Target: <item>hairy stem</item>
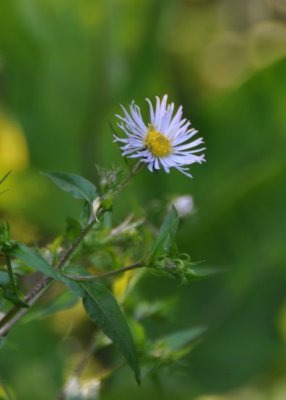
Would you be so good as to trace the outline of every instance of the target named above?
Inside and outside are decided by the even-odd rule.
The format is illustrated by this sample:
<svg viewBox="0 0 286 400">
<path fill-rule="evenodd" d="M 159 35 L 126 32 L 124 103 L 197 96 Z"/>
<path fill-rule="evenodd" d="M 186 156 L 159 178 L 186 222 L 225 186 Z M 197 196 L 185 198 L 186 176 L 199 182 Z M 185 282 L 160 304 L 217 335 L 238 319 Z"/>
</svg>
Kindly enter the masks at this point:
<svg viewBox="0 0 286 400">
<path fill-rule="evenodd" d="M 80 233 L 73 243 L 65 250 L 62 253 L 59 258 L 59 261 L 55 267 L 56 271 L 62 269 L 77 249 L 80 244 L 90 231 L 100 216 L 101 216 L 105 213 L 104 209 L 100 208 L 97 213 L 97 215 L 92 217 L 84 229 Z M 14 306 L 0 321 L 0 337 L 6 335 L 16 322 L 20 319 L 28 312 L 29 308 L 22 308 L 18 306 Z M 31 306 L 41 297 L 54 281 L 52 278 L 45 276 L 25 295 L 25 300 L 28 305 Z M 144 166 L 142 163 L 138 162 L 131 170 L 129 174 L 123 182 L 117 187 L 113 193 L 113 198 L 115 198 L 127 187 L 131 180 Z M 111 275 L 116 271 L 111 271 Z"/>
<path fill-rule="evenodd" d="M 56 270 L 60 270 L 66 263 L 74 253 L 85 236 L 89 233 L 97 219 L 93 218 L 88 224 L 80 233 L 76 240 L 72 243 L 68 249 L 64 251 L 60 257 L 58 264 L 55 267 Z M 24 316 L 28 312 L 29 308 L 21 308 L 18 306 L 14 306 L 5 316 L 0 322 L 0 336 L 4 336 L 16 322 Z M 45 276 L 25 295 L 25 300 L 28 305 L 31 306 L 43 295 L 48 288 L 54 281 L 52 278 Z"/>
<path fill-rule="evenodd" d="M 141 261 L 136 263 L 135 263 L 128 266 L 124 267 L 114 270 L 98 275 L 83 275 L 63 274 L 68 278 L 78 281 L 92 280 L 96 280 L 122 273 L 131 270 L 143 267 L 147 265 Z"/>
<path fill-rule="evenodd" d="M 140 161 L 137 162 L 131 169 L 129 174 L 123 182 L 119 185 L 115 191 L 114 190 L 113 197 L 115 198 L 126 188 L 134 176 L 144 168 L 145 164 Z"/>
</svg>

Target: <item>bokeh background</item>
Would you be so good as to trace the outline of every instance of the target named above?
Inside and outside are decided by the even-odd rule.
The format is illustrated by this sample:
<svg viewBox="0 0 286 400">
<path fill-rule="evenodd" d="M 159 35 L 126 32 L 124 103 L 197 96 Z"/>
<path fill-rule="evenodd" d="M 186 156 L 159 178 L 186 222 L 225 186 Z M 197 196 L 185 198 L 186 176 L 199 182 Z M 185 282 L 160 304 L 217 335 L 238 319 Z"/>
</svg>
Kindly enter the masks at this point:
<svg viewBox="0 0 286 400">
<path fill-rule="evenodd" d="M 146 399 L 239 400 L 282 400 L 286 398 L 286 219 L 285 209 L 286 178 L 286 0 L 0 0 L 0 176 L 13 168 L 13 173 L 4 186 L 10 190 L 0 197 L 1 218 L 9 219 L 15 237 L 29 243 L 45 243 L 65 227 L 65 217 L 78 213 L 78 205 L 51 185 L 38 171 L 49 169 L 80 173 L 96 182 L 95 163 L 123 165 L 118 148 L 113 144 L 109 121 L 113 122 L 120 103 L 127 105 L 133 99 L 144 108 L 144 98 L 167 93 L 178 104 L 183 104 L 185 113 L 204 138 L 207 146 L 206 165 L 192 167 L 193 181 L 173 171 L 170 175 L 144 173 L 119 201 L 117 212 L 119 217 L 136 204 L 145 207 L 158 197 L 164 205 L 173 195 L 192 194 L 197 213 L 181 225 L 178 241 L 181 250 L 190 253 L 193 259 L 229 271 L 208 280 L 181 287 L 170 281 L 153 279 L 148 286 L 150 299 L 176 291 L 179 299 L 175 318 L 166 329 L 185 328 L 198 325 L 209 326 L 209 333 L 187 358 L 184 370 L 166 377 L 162 392 L 147 379 L 138 390 L 128 370 L 115 378 L 102 393 L 102 399 Z M 75 312 L 18 326 L 12 333 L 8 347 L 0 351 L 0 378 L 21 400 L 54 399 L 65 381 L 66 375 L 80 349 L 78 344 L 63 339 L 75 318 Z"/>
</svg>

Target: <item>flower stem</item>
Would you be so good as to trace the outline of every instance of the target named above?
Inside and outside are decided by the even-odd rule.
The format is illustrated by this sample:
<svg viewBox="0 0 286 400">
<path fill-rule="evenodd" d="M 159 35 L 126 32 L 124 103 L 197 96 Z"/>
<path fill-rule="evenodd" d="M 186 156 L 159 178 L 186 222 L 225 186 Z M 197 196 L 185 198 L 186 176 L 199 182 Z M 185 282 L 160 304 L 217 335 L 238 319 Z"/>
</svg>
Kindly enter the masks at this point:
<svg viewBox="0 0 286 400">
<path fill-rule="evenodd" d="M 99 275 L 81 275 L 63 274 L 68 278 L 77 281 L 93 280 L 97 280 L 108 277 L 125 272 L 135 269 L 144 267 L 147 265 L 141 261 L 136 263 L 135 263 L 125 267 L 107 272 Z"/>
<path fill-rule="evenodd" d="M 98 220 L 98 218 L 107 211 L 102 208 L 98 210 L 97 215 L 92 217 L 88 223 L 75 240 L 59 257 L 59 261 L 55 267 L 55 270 L 59 270 L 63 268 L 67 262 L 75 252 L 80 244 L 91 230 L 94 225 Z M 14 306 L 0 321 L 0 337 L 6 335 L 16 322 L 24 316 L 28 312 L 29 308 L 22 308 L 18 306 Z M 44 294 L 51 284 L 55 282 L 52 278 L 45 276 L 25 295 L 25 300 L 28 305 L 31 306 Z M 117 188 L 113 193 L 113 200 L 127 187 L 131 180 L 143 167 L 142 163 L 138 162 L 130 171 L 130 173 L 122 183 Z M 114 275 L 115 271 L 111 271 L 110 275 Z M 9 267 L 7 262 L 9 276 L 10 276 Z"/>
<path fill-rule="evenodd" d="M 82 241 L 92 228 L 97 219 L 93 218 L 80 233 L 73 243 L 72 243 L 68 249 L 64 251 L 60 257 L 58 264 L 55 266 L 55 270 L 60 270 L 66 263 L 74 253 Z M 0 320 L 0 337 L 6 334 L 14 324 L 28 312 L 29 308 L 21 308 L 18 306 L 14 306 L 5 316 L 4 318 Z M 25 300 L 29 306 L 32 306 L 45 292 L 48 288 L 54 281 L 52 278 L 45 276 L 25 295 Z"/>
<path fill-rule="evenodd" d="M 138 173 L 144 168 L 145 164 L 140 161 L 138 161 L 131 169 L 129 174 L 126 178 L 116 189 L 113 193 L 113 197 L 116 198 L 128 185 L 134 176 Z"/>
</svg>

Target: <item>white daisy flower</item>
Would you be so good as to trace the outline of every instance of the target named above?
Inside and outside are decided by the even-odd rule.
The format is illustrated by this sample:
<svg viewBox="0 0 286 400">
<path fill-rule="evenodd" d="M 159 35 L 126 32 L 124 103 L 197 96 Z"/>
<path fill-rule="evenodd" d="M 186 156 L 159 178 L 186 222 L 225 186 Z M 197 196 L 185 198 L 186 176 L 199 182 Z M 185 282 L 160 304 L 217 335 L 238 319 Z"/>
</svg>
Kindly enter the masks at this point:
<svg viewBox="0 0 286 400">
<path fill-rule="evenodd" d="M 120 143 L 120 147 L 122 151 L 122 155 L 131 158 L 139 158 L 142 162 L 146 163 L 150 171 L 157 170 L 163 168 L 168 174 L 173 167 L 189 177 L 192 177 L 186 166 L 196 163 L 200 163 L 205 162 L 205 156 L 201 153 L 206 149 L 202 147 L 197 148 L 203 143 L 203 139 L 199 138 L 192 141 L 189 140 L 198 132 L 194 129 L 190 127 L 191 123 L 187 120 L 182 118 L 182 106 L 180 106 L 174 116 L 174 103 L 167 104 L 167 94 L 161 99 L 156 96 L 156 107 L 154 107 L 149 99 L 146 99 L 149 105 L 150 116 L 147 124 L 144 123 L 140 109 L 134 102 L 131 103 L 129 112 L 121 105 L 124 116 L 116 115 L 121 121 L 117 124 L 125 133 L 127 137 L 121 138 L 114 135 L 116 141 Z"/>
</svg>

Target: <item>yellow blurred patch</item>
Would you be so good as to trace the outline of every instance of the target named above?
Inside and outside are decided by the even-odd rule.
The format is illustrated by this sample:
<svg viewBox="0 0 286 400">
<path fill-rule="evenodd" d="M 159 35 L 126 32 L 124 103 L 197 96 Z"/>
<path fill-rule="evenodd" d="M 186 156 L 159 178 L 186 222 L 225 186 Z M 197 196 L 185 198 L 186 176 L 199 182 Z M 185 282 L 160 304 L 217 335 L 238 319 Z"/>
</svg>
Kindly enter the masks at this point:
<svg viewBox="0 0 286 400">
<path fill-rule="evenodd" d="M 16 240 L 18 240 L 25 243 L 26 244 L 33 244 L 39 237 L 38 227 L 34 224 L 30 222 L 29 222 L 20 216 L 19 215 L 15 216 L 10 216 L 9 214 L 9 218 L 8 218 L 11 230 L 11 237 Z"/>
<path fill-rule="evenodd" d="M 92 1 L 94 2 L 82 2 L 79 7 L 77 13 L 84 27 L 88 29 L 92 29 L 96 28 L 100 24 L 104 17 L 102 7 L 98 6 L 97 2 Z"/>
<path fill-rule="evenodd" d="M 0 384 L 0 399 L 3 400 L 8 400 L 8 397 L 6 392 L 2 386 Z"/>
<path fill-rule="evenodd" d="M 52 318 L 52 324 L 55 331 L 63 335 L 68 335 L 76 325 L 78 325 L 85 320 L 87 319 L 86 314 L 80 301 L 78 301 L 72 308 L 58 312 Z"/>
<path fill-rule="evenodd" d="M 18 171 L 26 168 L 29 162 L 28 148 L 24 133 L 20 126 L 15 122 L 6 118 L 3 114 L 0 114 L 0 176 L 4 174 L 10 170 Z"/>
<path fill-rule="evenodd" d="M 125 294 L 126 292 L 131 279 L 133 276 L 134 275 L 134 271 L 128 271 L 124 273 L 119 277 L 113 281 L 113 293 L 116 298 L 119 302 L 122 302 L 124 300 Z"/>
</svg>

